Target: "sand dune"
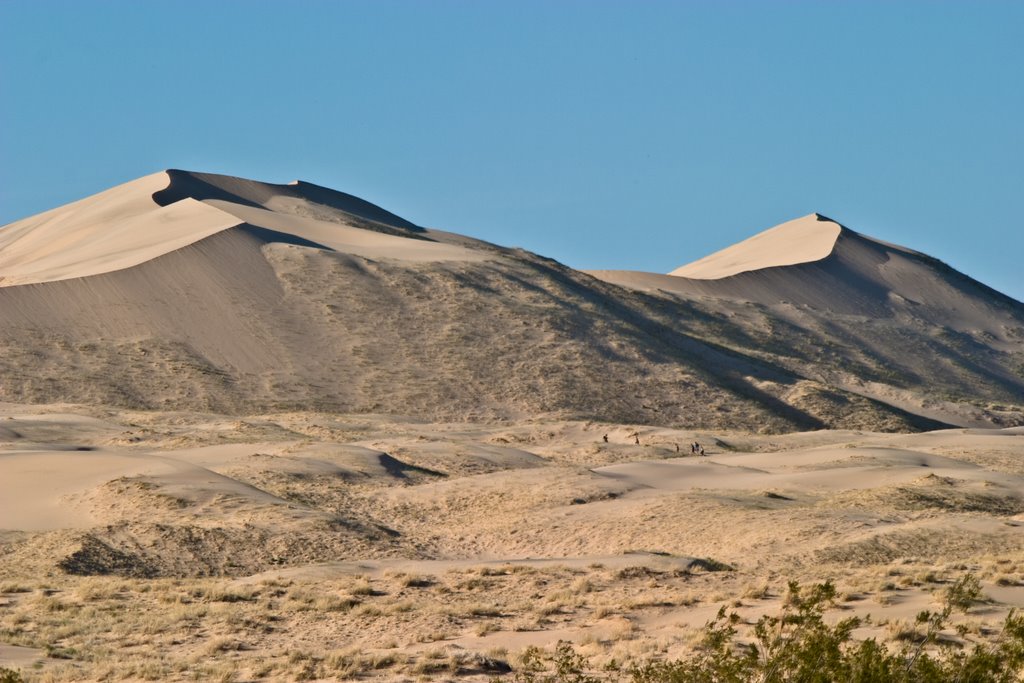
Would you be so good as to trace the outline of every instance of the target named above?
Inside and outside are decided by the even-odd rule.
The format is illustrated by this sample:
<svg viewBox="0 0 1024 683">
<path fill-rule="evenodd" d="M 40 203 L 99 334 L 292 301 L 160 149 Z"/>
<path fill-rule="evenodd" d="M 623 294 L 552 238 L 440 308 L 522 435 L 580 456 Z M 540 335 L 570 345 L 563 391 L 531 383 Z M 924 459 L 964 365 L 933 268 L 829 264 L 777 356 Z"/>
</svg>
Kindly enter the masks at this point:
<svg viewBox="0 0 1024 683">
<path fill-rule="evenodd" d="M 672 271 L 668 276 L 630 271 L 591 271 L 597 278 L 640 289 L 660 290 L 687 296 L 704 296 L 754 302 L 771 306 L 782 304 L 801 306 L 825 314 L 891 317 L 896 313 L 909 312 L 934 324 L 948 324 L 958 329 L 980 329 L 991 333 L 1000 341 L 1007 340 L 1007 325 L 1019 325 L 1023 305 L 925 255 L 860 234 L 815 213 L 768 230 L 738 244 Z"/>
<path fill-rule="evenodd" d="M 191 199 L 163 208 L 151 200 L 151 194 L 167 184 L 167 176 L 159 172 L 67 206 L 13 223 L 0 231 L 0 287 L 83 277 L 131 267 L 182 247 L 241 222 L 236 217 Z"/>
<path fill-rule="evenodd" d="M 280 185 L 172 169 L 0 230 L 0 274 L 9 286 L 0 288 L 0 398 L 44 403 L 67 401 L 149 408 L 197 408 L 240 413 L 294 408 L 408 414 L 430 419 L 516 418 L 537 413 L 615 420 L 781 430 L 863 426 L 885 429 L 934 427 L 942 424 L 852 396 L 840 401 L 821 399 L 835 390 L 747 354 L 724 351 L 684 329 L 672 330 L 662 307 L 543 258 L 440 231 L 424 229 L 354 197 L 306 183 Z"/>
<path fill-rule="evenodd" d="M 689 653 L 696 630 L 726 602 L 750 619 L 779 610 L 787 579 L 836 581 L 843 597 L 832 617 L 872 614 L 877 621 L 858 637 L 891 638 L 967 567 L 981 576 L 992 601 L 958 621 L 980 638 L 1024 597 L 1022 435 L 1015 430 L 946 430 L 916 435 L 824 431 L 783 435 L 696 431 L 632 425 L 550 421 L 442 424 L 377 416 L 294 412 L 238 418 L 186 412 L 104 412 L 93 418 L 66 407 L 5 406 L 0 418 L 7 431 L 0 446 L 0 630 L 0 666 L 39 667 L 48 675 L 82 680 L 138 674 L 140 660 L 169 680 L 226 675 L 295 678 L 311 660 L 322 679 L 363 674 L 394 679 L 415 675 L 435 660 L 464 681 L 488 680 L 501 671 L 473 668 L 476 655 L 516 666 L 522 649 L 568 639 L 599 664 Z M 708 448 L 707 458 L 678 454 L 673 445 L 697 440 Z M 97 647 L 129 654 L 96 664 Z"/>
<path fill-rule="evenodd" d="M 734 349 L 765 354 L 782 365 L 840 388 L 934 420 L 965 426 L 1006 426 L 1020 423 L 1024 378 L 1017 369 L 1024 355 L 1024 305 L 991 289 L 926 255 L 872 238 L 813 214 L 770 229 L 741 243 L 676 270 L 669 275 L 627 271 L 592 271 L 594 277 L 681 305 L 676 325 L 694 327 L 694 309 L 708 322 L 696 324 L 705 334 Z"/>
<path fill-rule="evenodd" d="M 1024 500 L 1024 478 L 1011 475 L 995 475 L 975 465 L 950 458 L 893 448 L 844 448 L 827 447 L 770 454 L 722 455 L 709 458 L 632 463 L 596 468 L 596 473 L 635 485 L 649 488 L 674 490 L 699 488 L 786 491 L 847 491 L 913 482 L 922 477 L 952 477 L 959 481 L 983 482 L 1012 491 Z"/>
<path fill-rule="evenodd" d="M 842 229 L 840 225 L 819 214 L 811 214 L 782 224 L 699 260 L 671 271 L 669 275 L 694 279 L 720 279 L 744 272 L 821 260 L 831 254 Z"/>
<path fill-rule="evenodd" d="M 225 177 L 166 171 L 145 177 L 53 211 L 12 223 L 0 232 L 0 287 L 86 277 L 136 266 L 230 228 L 240 226 L 275 231 L 277 240 L 366 257 L 416 261 L 484 259 L 485 255 L 459 246 L 441 244 L 419 235 L 425 231 L 362 200 L 304 183 L 273 185 Z M 399 234 L 366 230 L 368 220 Z M 333 202 L 329 205 L 319 204 L 310 198 Z"/>
</svg>

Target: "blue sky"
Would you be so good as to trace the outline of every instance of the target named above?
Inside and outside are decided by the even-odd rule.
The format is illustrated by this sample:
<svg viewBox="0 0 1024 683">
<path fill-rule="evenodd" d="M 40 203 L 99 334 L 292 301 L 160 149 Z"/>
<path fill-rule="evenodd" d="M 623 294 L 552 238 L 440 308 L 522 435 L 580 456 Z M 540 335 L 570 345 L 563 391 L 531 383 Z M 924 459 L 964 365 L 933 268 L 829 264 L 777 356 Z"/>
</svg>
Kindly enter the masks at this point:
<svg viewBox="0 0 1024 683">
<path fill-rule="evenodd" d="M 618 268 L 665 272 L 784 221 L 816 210 L 868 235 L 924 251 L 1022 301 L 1024 294 L 1024 2 L 553 2 L 419 2 L 99 1 L 0 0 L 0 223 L 6 223 L 170 166 L 282 182 L 299 178 L 359 195 L 418 223 L 532 250 L 579 268 Z"/>
</svg>

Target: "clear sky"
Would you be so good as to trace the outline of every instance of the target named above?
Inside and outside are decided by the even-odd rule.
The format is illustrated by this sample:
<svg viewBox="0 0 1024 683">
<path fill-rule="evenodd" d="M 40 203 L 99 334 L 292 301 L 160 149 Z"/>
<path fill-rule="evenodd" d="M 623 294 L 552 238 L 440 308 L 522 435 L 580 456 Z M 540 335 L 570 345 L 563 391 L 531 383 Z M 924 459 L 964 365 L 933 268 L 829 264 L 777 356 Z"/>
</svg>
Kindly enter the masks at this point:
<svg viewBox="0 0 1024 683">
<path fill-rule="evenodd" d="M 869 235 L 925 252 L 1012 296 L 1024 301 L 1024 2 L 844 2 L 428 1 L 327 2 L 0 0 L 0 225 L 161 169 L 184 168 L 283 183 L 298 178 L 356 194 L 420 224 L 536 251 L 575 267 L 668 271 L 783 221 L 816 211 Z"/>
</svg>

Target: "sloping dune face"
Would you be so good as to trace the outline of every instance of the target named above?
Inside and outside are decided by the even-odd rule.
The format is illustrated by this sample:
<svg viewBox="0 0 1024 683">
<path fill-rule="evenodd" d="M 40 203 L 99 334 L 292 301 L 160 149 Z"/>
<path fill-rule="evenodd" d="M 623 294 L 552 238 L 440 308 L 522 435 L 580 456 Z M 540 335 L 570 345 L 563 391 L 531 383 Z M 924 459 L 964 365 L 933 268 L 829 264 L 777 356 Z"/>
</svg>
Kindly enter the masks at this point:
<svg viewBox="0 0 1024 683">
<path fill-rule="evenodd" d="M 188 197 L 168 206 L 161 206 L 152 199 L 152 194 L 168 186 L 169 177 L 161 171 L 82 200 L 11 224 L 0 230 L 0 287 L 78 278 L 131 267 L 180 248 L 242 222 L 239 218 Z"/>
<path fill-rule="evenodd" d="M 782 224 L 699 260 L 673 270 L 669 275 L 697 279 L 719 279 L 750 271 L 817 261 L 830 255 L 842 230 L 840 225 L 818 214 L 811 214 Z"/>
<path fill-rule="evenodd" d="M 176 207 L 183 202 L 197 201 L 233 217 L 248 228 L 258 230 L 262 238 L 271 243 L 294 244 L 373 259 L 385 259 L 412 262 L 457 261 L 480 261 L 487 255 L 458 245 L 442 243 L 422 228 L 365 200 L 343 193 L 300 181 L 287 184 L 273 184 L 229 176 L 169 170 L 165 186 L 152 195 L 153 201 L 164 208 Z"/>
<path fill-rule="evenodd" d="M 275 211 L 345 223 L 363 220 L 362 227 L 396 230 L 405 235 L 425 232 L 422 228 L 380 207 L 355 196 L 299 180 L 288 184 L 275 184 L 216 174 L 198 173 L 173 169 L 166 172 L 169 183 L 154 193 L 153 200 L 163 207 L 186 198 L 202 200 L 217 200 Z M 365 222 L 375 224 L 368 227 Z"/>
<path fill-rule="evenodd" d="M 596 271 L 591 273 L 606 281 L 638 289 L 751 302 L 769 306 L 784 304 L 806 307 L 822 313 L 882 317 L 904 313 L 959 330 L 982 329 L 998 339 L 1005 338 L 1006 312 L 1019 319 L 1022 309 L 1021 304 L 926 255 L 855 232 L 816 213 L 771 228 L 733 246 L 679 268 L 666 275 L 625 271 Z M 1008 322 L 1013 327 L 1020 324 L 1015 320 Z"/>
<path fill-rule="evenodd" d="M 280 185 L 224 176 L 172 170 L 149 175 L 71 204 L 11 224 L 0 230 L 0 286 L 22 285 L 86 277 L 133 267 L 187 246 L 230 228 L 262 229 L 265 241 L 299 244 L 372 258 L 386 258 L 411 261 L 480 260 L 485 256 L 460 246 L 443 244 L 426 236 L 425 230 L 360 198 L 302 182 Z"/>
</svg>

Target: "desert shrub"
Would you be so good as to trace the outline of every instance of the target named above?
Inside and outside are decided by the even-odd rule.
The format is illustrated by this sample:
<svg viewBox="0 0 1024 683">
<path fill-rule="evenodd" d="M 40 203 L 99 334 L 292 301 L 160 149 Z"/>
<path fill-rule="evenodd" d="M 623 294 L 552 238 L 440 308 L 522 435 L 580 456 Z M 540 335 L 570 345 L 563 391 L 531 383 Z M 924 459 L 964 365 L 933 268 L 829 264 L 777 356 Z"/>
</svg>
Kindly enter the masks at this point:
<svg viewBox="0 0 1024 683">
<path fill-rule="evenodd" d="M 0 683 L 23 683 L 24 680 L 19 672 L 8 668 L 0 667 Z"/>
<path fill-rule="evenodd" d="M 966 613 L 974 604 L 983 600 L 981 585 L 979 580 L 973 574 L 967 574 L 953 584 L 946 592 L 944 597 L 946 605 L 950 609 L 957 609 Z"/>
<path fill-rule="evenodd" d="M 587 672 L 589 665 L 583 656 L 575 652 L 570 643 L 559 640 L 554 655 L 550 659 L 552 666 L 550 672 L 547 665 L 549 660 L 540 648 L 532 647 L 527 648 L 521 657 L 521 668 L 516 672 L 514 680 L 518 683 L 599 683 L 602 679 Z"/>
<path fill-rule="evenodd" d="M 592 683 L 609 680 L 637 683 L 746 683 L 751 680 L 766 683 L 847 681 L 854 683 L 1008 683 L 1019 680 L 1024 672 L 1024 618 L 1011 611 L 998 638 L 991 644 L 976 643 L 969 651 L 939 637 L 955 608 L 965 612 L 980 599 L 980 583 L 971 574 L 956 582 L 946 593 L 942 610 L 919 613 L 909 634 L 897 648 L 878 643 L 875 639 L 853 640 L 852 633 L 863 621 L 855 616 L 830 625 L 823 620 L 825 610 L 836 602 L 836 590 L 829 581 L 805 590 L 792 581 L 781 614 L 762 616 L 754 625 L 752 643 L 739 638 L 740 615 L 723 608 L 703 629 L 701 642 L 692 655 L 679 660 L 645 662 L 623 669 L 612 667 L 596 673 L 569 643 L 560 643 L 551 657 L 534 648 L 525 653 L 521 669 L 514 674 L 516 683 Z"/>
</svg>

